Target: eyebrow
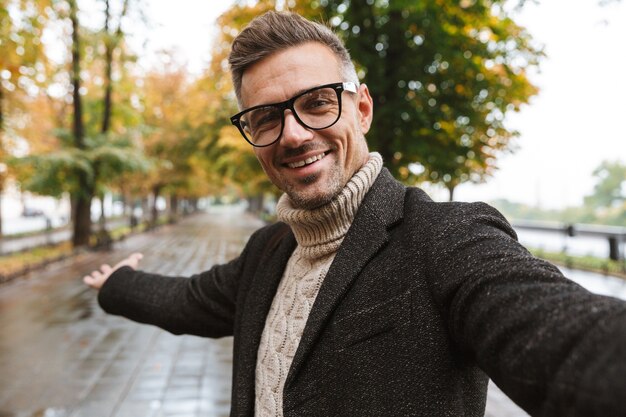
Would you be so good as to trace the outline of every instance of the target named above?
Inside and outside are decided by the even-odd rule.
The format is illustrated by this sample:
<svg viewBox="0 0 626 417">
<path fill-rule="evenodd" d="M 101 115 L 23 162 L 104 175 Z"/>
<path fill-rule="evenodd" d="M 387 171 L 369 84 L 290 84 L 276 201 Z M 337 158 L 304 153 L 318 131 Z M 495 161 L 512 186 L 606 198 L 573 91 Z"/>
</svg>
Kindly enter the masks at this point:
<svg viewBox="0 0 626 417">
<path fill-rule="evenodd" d="M 241 109 L 241 111 L 255 107 L 262 106 L 268 106 L 286 102 L 292 98 L 297 96 L 307 91 L 317 87 L 326 84 L 317 84 L 299 90 L 294 94 L 293 94 L 288 98 L 285 100 L 280 101 L 276 102 L 262 103 L 250 106 L 247 106 Z"/>
</svg>

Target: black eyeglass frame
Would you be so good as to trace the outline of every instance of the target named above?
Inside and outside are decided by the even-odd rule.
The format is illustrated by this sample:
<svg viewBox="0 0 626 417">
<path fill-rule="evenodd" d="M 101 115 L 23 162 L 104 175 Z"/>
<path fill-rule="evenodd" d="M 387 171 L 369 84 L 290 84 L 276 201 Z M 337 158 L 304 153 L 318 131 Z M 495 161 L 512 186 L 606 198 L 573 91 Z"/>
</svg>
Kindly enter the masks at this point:
<svg viewBox="0 0 626 417">
<path fill-rule="evenodd" d="M 285 101 L 276 103 L 263 104 L 251 107 L 240 112 L 230 118 L 232 124 L 236 126 L 245 140 L 254 147 L 265 147 L 270 146 L 279 141 L 283 133 L 285 122 L 285 110 L 289 109 L 300 124 L 305 127 L 312 130 L 321 130 L 326 129 L 332 126 L 340 119 L 342 112 L 342 95 L 343 91 L 348 91 L 354 93 L 358 92 L 357 84 L 353 82 L 338 82 L 314 87 L 302 92 L 291 98 Z M 301 119 L 294 108 L 294 104 L 297 99 L 313 91 L 325 88 L 333 88 L 337 94 L 338 106 L 338 114 L 336 119 L 331 123 L 323 127 L 315 128 L 308 125 Z M 260 145 L 254 143 L 247 137 L 241 124 L 241 117 L 249 112 L 264 107 L 276 107 L 280 110 L 281 118 L 281 129 L 276 139 L 268 144 Z"/>
</svg>

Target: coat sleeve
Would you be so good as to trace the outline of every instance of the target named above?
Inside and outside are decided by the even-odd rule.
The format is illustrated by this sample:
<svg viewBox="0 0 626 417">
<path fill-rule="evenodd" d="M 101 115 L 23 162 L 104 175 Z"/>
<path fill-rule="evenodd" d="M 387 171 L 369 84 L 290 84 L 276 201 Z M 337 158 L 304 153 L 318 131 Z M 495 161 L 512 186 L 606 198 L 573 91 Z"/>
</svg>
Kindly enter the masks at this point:
<svg viewBox="0 0 626 417">
<path fill-rule="evenodd" d="M 433 231 L 429 254 L 429 274 L 434 294 L 441 306 L 452 336 L 459 349 L 479 365 L 508 396 L 533 416 L 626 416 L 626 408 L 623 404 L 626 393 L 626 303 L 617 299 L 593 294 L 563 276 L 555 266 L 534 257 L 516 241 L 516 235 L 504 218 L 494 209 L 482 203 L 453 205 L 441 221 L 432 223 Z"/>
<path fill-rule="evenodd" d="M 111 275 L 99 292 L 98 299 L 100 305 L 108 314 L 121 315 L 134 321 L 158 326 L 174 334 L 189 334 L 207 337 L 219 337 L 232 335 L 237 298 L 245 267 L 249 260 L 250 253 L 255 251 L 255 243 L 260 232 L 258 230 L 250 239 L 239 257 L 225 264 L 213 266 L 210 270 L 188 277 L 173 277 L 150 273 L 126 267 L 121 268 Z"/>
</svg>

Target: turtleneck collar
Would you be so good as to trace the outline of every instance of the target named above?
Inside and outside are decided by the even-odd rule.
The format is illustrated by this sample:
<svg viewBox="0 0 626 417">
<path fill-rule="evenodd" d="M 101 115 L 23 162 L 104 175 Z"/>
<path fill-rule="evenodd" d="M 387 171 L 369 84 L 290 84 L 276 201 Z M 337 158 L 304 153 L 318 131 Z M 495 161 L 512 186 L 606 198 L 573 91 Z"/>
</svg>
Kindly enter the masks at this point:
<svg viewBox="0 0 626 417">
<path fill-rule="evenodd" d="M 363 199 L 382 169 L 382 158 L 379 153 L 370 153 L 369 160 L 348 182 L 341 192 L 328 203 L 312 210 L 294 208 L 290 199 L 286 194 L 282 195 L 276 207 L 278 219 L 288 224 L 291 228 L 298 243 L 298 249 L 304 258 L 315 259 L 328 255 L 337 251 L 350 226 Z"/>
</svg>

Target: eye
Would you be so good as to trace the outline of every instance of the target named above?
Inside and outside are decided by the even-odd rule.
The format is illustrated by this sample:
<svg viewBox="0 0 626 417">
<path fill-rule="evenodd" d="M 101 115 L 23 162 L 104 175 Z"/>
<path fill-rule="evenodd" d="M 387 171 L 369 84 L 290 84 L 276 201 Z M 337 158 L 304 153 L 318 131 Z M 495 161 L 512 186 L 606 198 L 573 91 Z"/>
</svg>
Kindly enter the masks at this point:
<svg viewBox="0 0 626 417">
<path fill-rule="evenodd" d="M 262 131 L 272 129 L 281 122 L 281 115 L 279 109 L 272 107 L 263 107 L 265 108 L 256 109 L 250 112 L 248 119 L 251 132 Z"/>
<path fill-rule="evenodd" d="M 319 96 L 315 96 L 317 97 L 313 97 L 306 101 L 306 107 L 308 108 L 312 108 L 324 106 L 330 104 L 329 100 L 325 97 Z"/>
<path fill-rule="evenodd" d="M 337 97 L 335 92 L 333 89 L 325 88 L 311 92 L 301 97 L 296 104 L 300 111 L 312 112 L 327 111 L 331 109 L 337 105 Z"/>
</svg>

